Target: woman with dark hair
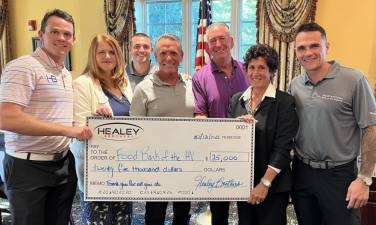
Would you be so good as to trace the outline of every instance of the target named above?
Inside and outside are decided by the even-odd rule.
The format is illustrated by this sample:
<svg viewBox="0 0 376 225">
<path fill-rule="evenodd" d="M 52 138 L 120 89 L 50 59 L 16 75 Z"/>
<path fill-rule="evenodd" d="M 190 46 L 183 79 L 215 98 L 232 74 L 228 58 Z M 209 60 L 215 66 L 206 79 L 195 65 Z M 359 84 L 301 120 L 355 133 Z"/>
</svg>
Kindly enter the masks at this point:
<svg viewBox="0 0 376 225">
<path fill-rule="evenodd" d="M 117 116 L 129 116 L 130 103 L 132 98 L 132 91 L 125 74 L 125 65 L 122 51 L 117 41 L 109 35 L 105 34 L 99 34 L 92 41 L 89 49 L 87 65 L 83 75 L 79 76 L 73 83 L 74 93 L 74 126 L 81 126 L 85 124 L 87 116 L 98 113 L 98 111 L 107 112 L 106 115 Z M 76 170 L 78 178 L 78 186 L 81 199 L 82 217 L 84 224 L 122 225 L 131 225 L 132 205 L 130 202 L 96 202 L 84 201 L 83 189 L 84 165 L 84 155 L 85 147 L 84 142 L 74 139 L 71 144 L 71 150 L 75 157 Z"/>
<path fill-rule="evenodd" d="M 239 225 L 247 225 L 251 224 L 264 225 L 286 225 L 287 221 L 286 216 L 286 212 L 292 181 L 290 165 L 291 158 L 290 153 L 293 146 L 293 140 L 298 128 L 298 122 L 293 97 L 286 93 L 278 90 L 272 85 L 274 74 L 278 68 L 278 54 L 274 49 L 266 45 L 258 44 L 251 47 L 247 52 L 244 58 L 244 64 L 247 78 L 250 86 L 246 91 L 235 94 L 230 101 L 229 117 L 235 118 L 239 117 L 247 121 L 256 120 L 255 143 L 254 180 L 255 185 L 250 191 L 250 197 L 248 202 L 238 202 Z"/>
</svg>

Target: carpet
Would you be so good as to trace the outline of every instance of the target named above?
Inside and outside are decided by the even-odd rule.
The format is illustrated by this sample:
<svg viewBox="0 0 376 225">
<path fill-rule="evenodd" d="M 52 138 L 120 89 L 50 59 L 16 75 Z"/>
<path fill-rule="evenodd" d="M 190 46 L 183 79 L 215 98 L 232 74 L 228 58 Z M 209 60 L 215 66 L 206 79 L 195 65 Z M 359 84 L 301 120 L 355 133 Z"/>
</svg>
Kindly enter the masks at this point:
<svg viewBox="0 0 376 225">
<path fill-rule="evenodd" d="M 204 202 L 192 202 L 191 207 L 191 216 L 190 225 L 208 225 L 203 223 L 202 216 L 206 215 L 208 207 L 208 203 Z M 133 205 L 133 216 L 132 225 L 144 225 L 145 202 L 135 202 Z M 81 222 L 81 210 L 79 202 L 79 197 L 78 193 L 75 197 L 72 208 L 72 217 L 75 225 L 83 225 Z M 235 203 L 231 203 L 230 207 L 229 218 L 229 225 L 237 225 L 237 211 Z M 287 212 L 288 225 L 298 225 L 292 205 L 289 205 Z M 169 204 L 167 209 L 165 225 L 171 225 L 173 213 L 172 212 L 172 204 Z M 2 212 L 2 217 L 3 225 L 11 225 L 10 214 Z M 0 199 L 0 209 L 5 209 L 9 208 L 9 203 L 4 199 Z"/>
</svg>

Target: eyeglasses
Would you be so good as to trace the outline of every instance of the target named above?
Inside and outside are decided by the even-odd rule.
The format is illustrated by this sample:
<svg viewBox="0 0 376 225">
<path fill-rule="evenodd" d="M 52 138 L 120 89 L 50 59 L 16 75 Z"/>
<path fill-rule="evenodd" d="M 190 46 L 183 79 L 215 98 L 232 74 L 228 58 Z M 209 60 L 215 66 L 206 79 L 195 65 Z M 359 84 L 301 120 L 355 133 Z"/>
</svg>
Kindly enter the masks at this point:
<svg viewBox="0 0 376 225">
<path fill-rule="evenodd" d="M 47 30 L 46 33 L 47 33 L 53 37 L 55 38 L 59 38 L 61 35 L 65 38 L 63 39 L 69 40 L 73 38 L 73 33 L 66 31 L 60 31 L 56 29 L 50 29 L 52 30 Z"/>
</svg>

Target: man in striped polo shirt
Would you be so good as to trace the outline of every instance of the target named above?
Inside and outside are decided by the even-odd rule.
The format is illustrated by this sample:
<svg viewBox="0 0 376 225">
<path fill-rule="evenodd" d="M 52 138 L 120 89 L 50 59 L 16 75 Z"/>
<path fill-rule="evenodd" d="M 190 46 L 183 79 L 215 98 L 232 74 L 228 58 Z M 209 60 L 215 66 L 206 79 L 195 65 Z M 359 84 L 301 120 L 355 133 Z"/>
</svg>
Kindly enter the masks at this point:
<svg viewBox="0 0 376 225">
<path fill-rule="evenodd" d="M 76 188 L 77 179 L 74 167 L 74 159 L 69 150 L 70 138 L 87 139 L 91 137 L 91 131 L 86 127 L 72 127 L 73 103 L 71 76 L 64 66 L 64 57 L 70 50 L 74 41 L 74 22 L 72 16 L 61 10 L 56 9 L 46 13 L 42 21 L 39 36 L 43 46 L 30 55 L 21 57 L 10 62 L 5 68 L 1 77 L 0 90 L 0 129 L 5 130 L 5 144 L 6 154 L 4 160 L 5 183 L 11 208 L 12 224 L 19 225 L 67 225 Z"/>
</svg>

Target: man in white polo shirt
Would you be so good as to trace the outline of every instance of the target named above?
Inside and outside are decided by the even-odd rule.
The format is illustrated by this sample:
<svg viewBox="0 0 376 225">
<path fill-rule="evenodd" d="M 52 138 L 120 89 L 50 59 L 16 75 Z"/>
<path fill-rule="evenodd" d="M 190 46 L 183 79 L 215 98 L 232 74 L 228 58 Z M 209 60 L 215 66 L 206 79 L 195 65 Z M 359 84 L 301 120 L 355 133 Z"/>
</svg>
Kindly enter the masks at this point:
<svg viewBox="0 0 376 225">
<path fill-rule="evenodd" d="M 71 76 L 64 66 L 64 57 L 70 50 L 74 41 L 74 22 L 72 16 L 61 10 L 56 9 L 46 13 L 42 21 L 39 36 L 43 46 L 30 55 L 21 57 L 10 62 L 5 68 L 1 77 L 0 92 L 0 129 L 5 130 L 5 144 L 6 154 L 4 159 L 5 183 L 11 208 L 12 224 L 17 225 L 66 225 L 68 222 L 77 181 L 74 166 L 74 159 L 68 148 L 70 139 L 74 137 L 83 140 L 91 138 L 91 131 L 86 127 L 72 127 L 73 103 Z"/>
</svg>

